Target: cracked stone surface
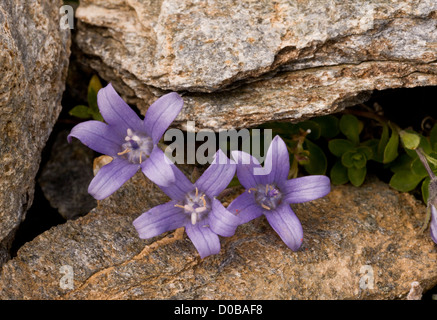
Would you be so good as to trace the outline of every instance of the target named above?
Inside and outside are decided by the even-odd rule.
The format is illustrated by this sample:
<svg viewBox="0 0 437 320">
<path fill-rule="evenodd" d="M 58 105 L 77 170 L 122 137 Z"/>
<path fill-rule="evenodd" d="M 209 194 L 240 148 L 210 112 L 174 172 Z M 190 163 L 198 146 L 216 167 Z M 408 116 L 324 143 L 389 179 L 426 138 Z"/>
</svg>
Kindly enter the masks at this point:
<svg viewBox="0 0 437 320">
<path fill-rule="evenodd" d="M 60 17 L 59 9 L 62 5 L 62 1 L 49 0 L 37 1 L 0 0 L 0 265 L 9 258 L 9 249 L 15 233 L 33 200 L 35 177 L 39 168 L 41 153 L 45 144 L 61 110 L 61 98 L 64 90 L 70 51 L 70 30 L 61 30 L 59 22 Z"/>
<path fill-rule="evenodd" d="M 360 189 L 348 185 L 334 187 L 330 195 L 318 200 L 292 206 L 303 225 L 304 239 L 301 249 L 295 253 L 286 247 L 263 217 L 238 227 L 235 236 L 221 239 L 222 247 L 220 254 L 201 259 L 187 236 L 180 239 L 170 232 L 148 240 L 139 240 L 132 224 L 133 219 L 153 206 L 168 201 L 167 197 L 139 172 L 112 196 L 98 203 L 98 207 L 85 216 L 50 229 L 22 247 L 16 257 L 4 265 L 0 274 L 0 299 L 406 299 L 413 281 L 417 281 L 425 292 L 437 284 L 437 247 L 432 241 L 428 233 L 418 234 L 425 215 L 425 207 L 411 195 L 397 192 L 375 178 L 370 178 Z M 225 204 L 241 191 L 237 189 L 224 200 Z"/>
<path fill-rule="evenodd" d="M 76 42 L 84 54 L 86 63 L 98 72 L 105 80 L 110 81 L 126 100 L 137 105 L 143 114 L 152 101 L 169 89 L 184 94 L 185 108 L 177 120 L 182 128 L 186 120 L 195 120 L 198 128 L 241 128 L 275 120 L 297 121 L 301 119 L 334 112 L 367 99 L 372 91 L 394 88 L 437 85 L 437 3 L 432 0 L 361 1 L 309 0 L 294 2 L 284 0 L 272 1 L 226 1 L 164 0 L 157 1 L 83 0 L 75 13 L 78 20 Z"/>
</svg>

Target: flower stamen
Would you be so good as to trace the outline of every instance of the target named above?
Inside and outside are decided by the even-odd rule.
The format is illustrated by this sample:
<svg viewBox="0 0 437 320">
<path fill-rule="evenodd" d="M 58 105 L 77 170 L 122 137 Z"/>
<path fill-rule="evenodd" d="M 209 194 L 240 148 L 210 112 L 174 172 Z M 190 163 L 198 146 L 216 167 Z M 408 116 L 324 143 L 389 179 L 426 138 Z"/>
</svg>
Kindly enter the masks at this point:
<svg viewBox="0 0 437 320">
<path fill-rule="evenodd" d="M 267 210 L 271 210 L 271 208 L 266 205 L 262 203 L 261 202 L 261 207 L 262 207 Z"/>
<path fill-rule="evenodd" d="M 202 201 L 204 205 L 205 208 L 206 206 L 206 202 L 204 193 L 200 198 Z"/>
<path fill-rule="evenodd" d="M 126 149 L 123 151 L 116 154 L 118 155 L 123 155 L 127 153 L 131 152 L 131 150 L 127 148 L 128 149 Z"/>
<path fill-rule="evenodd" d="M 197 214 L 196 212 L 192 212 L 191 215 L 191 222 L 194 226 L 197 222 Z"/>
</svg>

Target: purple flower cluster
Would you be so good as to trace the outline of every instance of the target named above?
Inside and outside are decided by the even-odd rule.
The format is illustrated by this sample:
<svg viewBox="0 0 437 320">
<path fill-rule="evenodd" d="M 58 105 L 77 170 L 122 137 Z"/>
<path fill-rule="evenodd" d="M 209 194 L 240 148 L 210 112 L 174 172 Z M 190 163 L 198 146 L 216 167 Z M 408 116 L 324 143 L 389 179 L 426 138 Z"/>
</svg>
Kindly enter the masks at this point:
<svg viewBox="0 0 437 320">
<path fill-rule="evenodd" d="M 163 96 L 150 106 L 143 120 L 129 107 L 109 84 L 98 92 L 98 106 L 106 123 L 95 121 L 86 121 L 75 126 L 68 137 L 69 142 L 73 136 L 95 151 L 112 157 L 113 161 L 101 168 L 89 186 L 89 193 L 99 200 L 108 197 L 127 181 L 140 169 L 149 179 L 160 187 L 172 200 L 167 203 L 156 206 L 135 219 L 133 223 L 141 239 L 152 238 L 164 232 L 183 227 L 202 258 L 220 251 L 219 236 L 231 237 L 239 225 L 263 215 L 289 248 L 295 251 L 302 245 L 303 231 L 301 223 L 291 208 L 289 204 L 308 201 L 322 197 L 330 192 L 330 179 L 325 176 L 309 176 L 289 180 L 289 156 L 285 143 L 278 135 L 274 138 L 267 152 L 264 167 L 252 156 L 240 151 L 233 151 L 231 160 L 220 150 L 216 153 L 213 161 L 198 180 L 194 184 L 169 160 L 157 145 L 161 137 L 182 109 L 183 99 L 176 93 L 170 93 Z M 222 204 L 217 197 L 229 184 L 235 174 L 246 190 L 226 208 Z"/>
</svg>

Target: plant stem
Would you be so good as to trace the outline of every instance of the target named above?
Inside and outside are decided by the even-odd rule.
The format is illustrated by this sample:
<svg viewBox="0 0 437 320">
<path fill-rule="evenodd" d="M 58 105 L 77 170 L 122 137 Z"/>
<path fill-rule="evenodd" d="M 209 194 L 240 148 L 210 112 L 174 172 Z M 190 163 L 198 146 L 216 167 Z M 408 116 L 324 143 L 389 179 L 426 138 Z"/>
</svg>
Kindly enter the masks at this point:
<svg viewBox="0 0 437 320">
<path fill-rule="evenodd" d="M 432 180 L 436 179 L 436 177 L 434 173 L 431 169 L 424 153 L 421 147 L 415 149 L 416 152 L 419 157 L 419 158 L 427 171 L 430 178 Z"/>
</svg>

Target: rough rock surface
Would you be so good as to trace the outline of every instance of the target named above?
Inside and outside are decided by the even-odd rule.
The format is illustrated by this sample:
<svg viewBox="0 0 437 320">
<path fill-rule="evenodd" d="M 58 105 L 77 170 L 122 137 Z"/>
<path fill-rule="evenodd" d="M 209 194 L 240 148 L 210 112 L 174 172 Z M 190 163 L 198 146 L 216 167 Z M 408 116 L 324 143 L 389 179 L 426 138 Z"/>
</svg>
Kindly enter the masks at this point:
<svg viewBox="0 0 437 320">
<path fill-rule="evenodd" d="M 434 0 L 360 1 L 313 0 L 295 1 L 230 1 L 161 0 L 157 1 L 83 0 L 76 13 L 79 22 L 76 42 L 86 55 L 88 64 L 99 72 L 100 76 L 111 82 L 120 93 L 144 112 L 149 104 L 166 90 L 185 92 L 185 108 L 177 121 L 196 120 L 197 127 L 220 128 L 249 126 L 272 120 L 287 119 L 294 120 L 332 112 L 363 101 L 375 89 L 437 85 L 437 4 Z"/>
<path fill-rule="evenodd" d="M 239 227 L 234 237 L 222 238 L 222 249 L 220 254 L 201 259 L 186 234 L 182 240 L 176 240 L 171 232 L 149 240 L 139 240 L 131 222 L 141 213 L 151 207 L 169 200 L 140 173 L 109 198 L 99 202 L 99 206 L 87 215 L 53 228 L 23 246 L 15 258 L 5 264 L 0 274 L 0 299 L 399 299 L 406 299 L 412 282 L 417 281 L 426 292 L 437 283 L 437 247 L 427 234 L 418 234 L 425 212 L 425 207 L 410 195 L 398 193 L 376 179 L 371 180 L 358 189 L 349 185 L 334 187 L 330 195 L 315 201 L 292 206 L 302 223 L 305 235 L 303 245 L 298 252 L 289 251 L 263 217 Z"/>
<path fill-rule="evenodd" d="M 64 89 L 70 51 L 70 31 L 61 29 L 59 10 L 63 1 L 53 0 L 33 1 L 0 0 L 0 265 L 8 258 L 7 252 L 16 230 L 32 202 L 34 190 L 35 176 L 39 167 L 41 153 L 61 109 L 61 97 Z"/>
<path fill-rule="evenodd" d="M 39 177 L 38 182 L 45 196 L 52 207 L 57 209 L 60 215 L 67 220 L 76 218 L 87 213 L 97 205 L 96 201 L 88 192 L 88 186 L 93 177 L 92 165 L 94 157 L 94 152 L 75 139 L 69 144 L 67 138 L 69 131 L 60 131 L 57 136 L 51 151 L 50 159 L 42 169 Z"/>
</svg>

